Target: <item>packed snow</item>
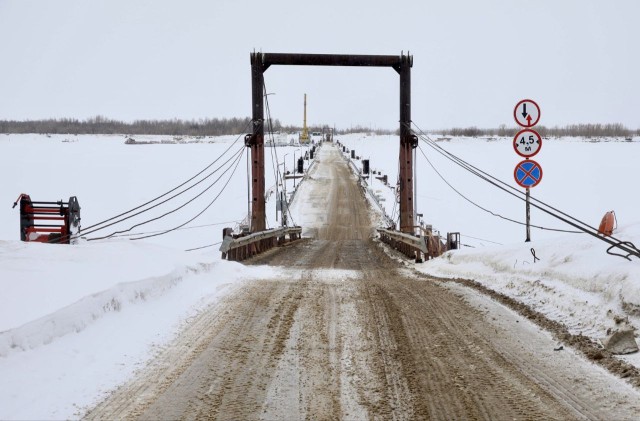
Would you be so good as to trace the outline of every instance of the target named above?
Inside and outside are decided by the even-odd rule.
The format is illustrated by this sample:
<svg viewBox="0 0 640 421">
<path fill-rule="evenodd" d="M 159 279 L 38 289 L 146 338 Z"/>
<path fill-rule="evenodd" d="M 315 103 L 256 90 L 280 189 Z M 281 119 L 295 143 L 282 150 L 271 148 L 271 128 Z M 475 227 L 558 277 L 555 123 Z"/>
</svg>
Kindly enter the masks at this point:
<svg viewBox="0 0 640 421">
<path fill-rule="evenodd" d="M 19 242 L 19 211 L 10 207 L 20 192 L 29 194 L 33 200 L 65 200 L 74 195 L 80 201 L 83 227 L 110 218 L 161 195 L 199 172 L 228 149 L 228 153 L 210 171 L 243 148 L 242 138 L 235 136 L 196 139 L 163 137 L 136 137 L 136 141 L 160 141 L 156 144 L 125 145 L 126 136 L 0 135 L 0 195 L 7 205 L 0 207 L 0 373 L 0 419 L 76 417 L 145 364 L 192 316 L 252 279 L 278 277 L 283 269 L 248 266 L 221 260 L 218 247 L 223 227 L 240 227 L 247 214 L 247 155 L 224 166 L 230 170 L 207 193 L 157 221 L 145 222 L 183 205 L 219 177 L 223 170 L 183 195 L 151 211 L 87 236 L 74 246 Z M 437 175 L 417 149 L 417 207 L 425 222 L 441 232 L 461 232 L 464 248 L 414 267 L 435 276 L 470 278 L 525 303 L 577 331 L 599 340 L 621 317 L 634 326 L 640 325 L 640 258 L 629 261 L 605 254 L 607 245 L 588 235 L 533 229 L 531 243 L 524 243 L 524 227 L 487 213 L 462 198 Z M 620 225 L 614 235 L 640 245 L 640 201 L 632 187 L 640 139 L 546 139 L 536 159 L 544 168 L 544 178 L 531 194 L 597 227 L 605 211 L 615 210 Z M 368 179 L 372 201 L 393 217 L 398 166 L 398 137 L 358 134 L 337 137 L 358 156 L 371 160 L 371 168 L 387 176 L 388 186 L 374 177 Z M 432 136 L 442 147 L 515 186 L 512 169 L 519 160 L 507 138 L 473 139 Z M 423 144 L 423 152 L 447 181 L 470 200 L 504 217 L 524 221 L 524 204 L 467 175 Z M 274 159 L 289 172 L 306 147 L 285 146 L 265 149 L 268 226 L 276 227 Z M 305 185 L 298 180 L 292 215 L 302 225 L 322 219 L 323 214 L 304 212 Z M 531 223 L 548 228 L 573 229 L 533 209 Z M 134 241 L 129 239 L 161 232 L 185 223 L 202 211 L 222 189 L 220 197 L 200 216 L 179 229 L 166 234 Z M 640 367 L 638 355 L 622 357 Z M 109 239 L 88 240 L 123 230 Z M 293 180 L 287 181 L 288 194 L 294 193 Z M 361 169 L 361 161 L 356 159 L 351 165 Z"/>
</svg>

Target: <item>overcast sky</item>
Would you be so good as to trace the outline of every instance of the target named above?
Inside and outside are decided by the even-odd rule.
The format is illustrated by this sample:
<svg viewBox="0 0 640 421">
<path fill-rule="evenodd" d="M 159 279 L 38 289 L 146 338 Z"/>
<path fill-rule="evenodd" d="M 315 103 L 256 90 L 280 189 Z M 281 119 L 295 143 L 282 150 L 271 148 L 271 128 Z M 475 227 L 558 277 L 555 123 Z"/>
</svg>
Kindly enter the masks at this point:
<svg viewBox="0 0 640 421">
<path fill-rule="evenodd" d="M 250 51 L 278 52 L 400 55 L 401 50 L 414 56 L 412 75 L 413 120 L 421 127 L 431 129 L 466 126 L 495 127 L 503 123 L 513 127 L 512 108 L 522 97 L 537 100 L 542 110 L 541 124 L 550 126 L 574 123 L 622 123 L 633 129 L 640 128 L 640 0 L 413 0 L 323 0 L 313 1 L 291 0 L 182 0 L 170 1 L 98 0 L 58 1 L 0 0 L 0 119 L 85 118 L 97 115 L 126 120 L 176 118 L 239 117 L 250 116 Z M 264 75 L 272 116 L 288 124 L 302 124 L 303 93 L 308 93 L 308 123 L 334 123 L 339 127 L 361 124 L 396 129 L 398 120 L 399 78 L 393 69 L 292 67 L 271 67 Z"/>
</svg>

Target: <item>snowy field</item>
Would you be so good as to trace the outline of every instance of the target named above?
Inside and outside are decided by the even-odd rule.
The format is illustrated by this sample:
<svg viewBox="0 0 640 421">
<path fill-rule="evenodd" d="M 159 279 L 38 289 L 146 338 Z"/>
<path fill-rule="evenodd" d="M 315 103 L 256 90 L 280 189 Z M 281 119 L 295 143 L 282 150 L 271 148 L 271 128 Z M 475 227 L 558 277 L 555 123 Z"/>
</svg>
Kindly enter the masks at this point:
<svg viewBox="0 0 640 421">
<path fill-rule="evenodd" d="M 185 144 L 124 145 L 124 136 L 80 136 L 0 135 L 0 195 L 6 202 L 0 209 L 0 350 L 0 418 L 64 418 L 76 416 L 143 365 L 192 316 L 251 279 L 279 277 L 278 268 L 250 267 L 221 260 L 217 245 L 189 252 L 184 251 L 220 242 L 223 226 L 236 227 L 247 215 L 247 157 L 227 163 L 228 172 L 201 197 L 161 219 L 135 227 L 107 240 L 85 241 L 74 247 L 19 242 L 19 211 L 10 207 L 20 192 L 29 194 L 33 200 L 66 200 L 74 194 L 81 204 L 83 228 L 114 216 L 167 192 L 200 171 L 228 149 L 228 153 L 211 170 L 244 147 L 235 136 L 185 140 Z M 640 258 L 630 262 L 605 254 L 606 244 L 586 235 L 532 229 L 532 243 L 524 243 L 525 228 L 492 215 L 468 203 L 441 180 L 418 150 L 418 212 L 441 233 L 461 231 L 464 248 L 415 267 L 438 276 L 471 278 L 523 302 L 595 340 L 604 336 L 607 329 L 617 327 L 614 317 L 626 318 L 634 327 L 640 324 Z M 612 139 L 596 142 L 585 139 L 545 139 L 541 152 L 534 159 L 544 167 L 543 181 L 531 194 L 596 227 L 605 212 L 615 209 L 620 226 L 615 235 L 640 245 L 640 199 L 635 192 L 636 157 L 640 156 L 640 138 L 629 142 Z M 445 179 L 471 200 L 501 216 L 524 221 L 524 204 L 469 176 L 423 145 L 424 152 Z M 442 147 L 514 186 L 513 169 L 519 160 L 508 139 L 454 139 L 438 141 Z M 358 155 L 371 160 L 371 167 L 387 175 L 392 187 L 397 177 L 398 137 L 351 135 L 338 138 Z M 224 172 L 224 168 L 192 190 L 154 210 L 87 236 L 87 239 L 122 231 L 179 207 L 199 193 Z M 380 196 L 389 216 L 394 213 L 394 191 L 373 178 L 371 189 Z M 197 215 L 217 196 L 225 182 L 229 185 L 202 215 L 175 232 L 136 241 L 128 240 L 179 226 Z M 304 148 L 283 147 L 275 149 L 289 171 Z M 573 229 L 534 210 L 531 223 L 550 228 Z M 267 192 L 275 185 L 271 149 L 265 149 Z M 277 226 L 273 193 L 267 206 L 268 226 Z M 136 137 L 137 141 L 172 139 L 167 137 Z M 624 358 L 640 367 L 640 357 L 633 355 Z M 302 202 L 296 204 L 299 213 L 307 220 Z M 530 248 L 540 260 L 534 263 Z M 292 180 L 286 189 L 293 191 Z"/>
</svg>

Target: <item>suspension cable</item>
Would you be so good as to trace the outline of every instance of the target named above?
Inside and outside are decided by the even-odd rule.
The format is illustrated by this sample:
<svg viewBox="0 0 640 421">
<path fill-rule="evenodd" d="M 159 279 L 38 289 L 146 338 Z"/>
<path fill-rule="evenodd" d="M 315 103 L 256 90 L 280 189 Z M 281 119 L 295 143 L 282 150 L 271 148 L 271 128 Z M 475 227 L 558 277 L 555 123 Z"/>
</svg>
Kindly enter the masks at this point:
<svg viewBox="0 0 640 421">
<path fill-rule="evenodd" d="M 236 224 L 239 222 L 236 220 L 232 221 L 221 222 L 208 224 L 206 224 L 193 226 L 189 226 L 178 229 L 179 230 L 188 230 L 209 227 L 224 225 L 232 224 Z M 156 231 L 140 232 L 130 233 L 115 235 L 111 238 L 128 237 L 132 237 L 142 235 L 157 233 L 164 231 L 162 230 L 154 230 Z"/>
<path fill-rule="evenodd" d="M 273 126 L 271 117 L 267 91 L 266 86 L 263 82 L 263 90 L 265 101 L 268 119 L 269 135 L 271 139 L 271 148 L 270 148 L 272 168 L 274 174 L 275 182 L 275 187 L 276 201 L 280 200 L 279 197 L 278 181 L 280 176 L 279 163 L 275 141 L 273 134 Z M 276 222 L 277 220 L 277 208 L 276 210 Z M 275 155 L 275 161 L 274 158 L 274 153 Z"/>
<path fill-rule="evenodd" d="M 117 231 L 105 236 L 88 239 L 90 241 L 109 238 L 117 234 L 128 232 L 137 227 L 156 220 L 160 219 L 181 209 L 202 195 L 216 184 L 229 170 L 233 165 L 242 155 L 244 151 L 244 146 L 224 163 L 223 166 L 219 167 L 216 171 L 220 169 L 230 161 L 235 158 L 235 161 L 214 181 L 201 192 L 183 204 L 159 216 L 135 225 L 125 230 Z M 129 216 L 119 221 L 114 222 L 106 226 L 113 225 L 152 209 L 170 200 L 171 198 L 157 204 L 150 208 Z M 89 234 L 84 231 L 84 235 Z M 91 231 L 92 232 L 98 231 L 97 230 Z"/>
<path fill-rule="evenodd" d="M 463 194 L 457 189 L 448 181 L 445 178 L 435 167 L 429 159 L 420 145 L 419 144 L 419 149 L 425 159 L 438 176 L 442 179 L 444 183 L 448 185 L 451 189 L 468 202 L 480 209 L 496 217 L 521 225 L 527 225 L 526 223 L 513 219 L 504 216 L 496 213 L 484 207 L 473 201 Z M 535 225 L 530 224 L 531 227 L 537 228 L 543 230 L 571 233 L 576 233 L 583 234 L 583 231 L 566 230 L 551 228 Z"/>
<path fill-rule="evenodd" d="M 223 242 L 221 241 L 219 241 L 219 242 L 203 246 L 193 248 L 184 250 L 187 252 L 198 250 L 219 245 Z"/>
<path fill-rule="evenodd" d="M 213 205 L 213 203 L 217 200 L 227 187 L 242 159 L 242 154 L 240 154 L 237 159 L 233 168 L 233 170 L 225 183 L 219 192 L 211 201 L 207 206 L 193 217 L 187 221 L 173 228 L 166 230 L 162 232 L 143 236 L 134 238 L 131 238 L 131 240 L 138 240 L 157 236 L 166 234 L 177 230 L 181 228 L 190 223 L 200 216 Z M 144 223 L 153 221 L 153 219 L 151 220 Z M 228 169 L 224 172 L 228 172 Z M 243 151 L 244 154 L 244 148 Z"/>
<path fill-rule="evenodd" d="M 268 100 L 268 95 L 266 95 L 266 84 L 264 90 L 265 103 L 267 114 L 267 121 L 272 142 L 273 147 L 271 151 L 272 155 L 272 165 L 273 163 L 273 155 L 275 147 L 275 142 L 273 136 L 272 116 L 271 115 L 270 108 Z M 277 176 L 279 175 L 281 180 L 286 184 L 286 179 L 280 171 L 278 159 L 277 151 L 275 151 L 277 173 L 276 178 L 276 190 L 277 188 Z M 293 217 L 291 213 L 288 201 L 288 198 L 285 197 L 285 203 L 286 211 L 289 216 L 288 222 L 290 220 L 292 225 L 296 225 Z M 287 227 L 289 224 L 287 221 Z M 277 194 L 277 189 L 275 193 Z M 295 172 L 294 175 L 295 178 Z M 276 199 L 277 201 L 277 195 Z"/>
<path fill-rule="evenodd" d="M 502 245 L 504 244 L 490 240 L 485 239 L 472 236 L 465 234 L 464 237 L 469 238 L 480 241 L 488 242 L 493 244 Z M 474 246 L 469 246 L 472 247 Z M 462 235 L 461 236 L 462 238 Z"/>
<path fill-rule="evenodd" d="M 161 205 L 177 197 L 190 190 L 210 177 L 222 168 L 229 160 L 228 160 L 215 170 L 210 173 L 201 180 L 165 200 L 139 212 L 106 225 L 103 224 L 114 220 L 144 207 L 164 197 L 189 183 L 210 168 L 222 158 L 240 138 L 243 135 L 239 135 L 223 152 L 222 154 L 195 175 L 167 192 L 129 210 L 107 219 L 84 228 L 80 232 L 67 234 L 61 238 L 57 238 L 55 242 L 62 241 L 68 239 L 72 241 L 82 236 L 96 232 L 124 221 Z M 246 129 L 251 122 L 250 120 L 244 128 Z M 101 225 L 105 226 L 99 227 Z"/>
<path fill-rule="evenodd" d="M 190 182 L 205 172 L 221 159 L 237 142 L 244 134 L 240 134 L 223 152 L 222 154 L 200 171 L 193 176 L 177 186 L 159 196 L 156 197 L 136 207 L 107 219 L 84 228 L 85 231 L 90 230 L 95 227 L 111 221 L 127 214 L 133 212 L 158 200 L 177 190 Z M 246 132 L 247 127 L 252 123 L 250 119 L 241 132 Z M 185 191 L 178 194 L 184 193 Z"/>
<path fill-rule="evenodd" d="M 413 125 L 420 130 L 420 137 L 425 143 L 446 157 L 473 174 L 486 181 L 492 184 L 511 195 L 525 202 L 525 193 L 503 181 L 485 172 L 446 150 L 439 145 L 424 133 L 416 124 L 412 122 Z M 597 230 L 586 223 L 575 218 L 530 195 L 530 199 L 537 202 L 562 215 L 573 220 L 578 223 L 583 225 L 588 229 L 597 232 Z M 578 227 L 582 231 L 586 231 L 579 227 Z"/>
<path fill-rule="evenodd" d="M 596 238 L 622 250 L 627 253 L 627 256 L 620 255 L 628 259 L 628 256 L 633 255 L 640 258 L 640 250 L 630 242 L 623 241 L 613 236 L 601 236 L 595 228 L 578 219 L 559 210 L 538 199 L 531 197 L 533 203 L 529 203 L 534 207 L 582 231 L 591 235 Z M 456 164 L 489 183 L 522 201 L 527 200 L 523 197 L 524 193 L 491 175 L 479 169 L 451 153 L 447 151 L 430 138 L 414 123 L 413 123 L 420 132 L 420 137 L 425 143 Z"/>
</svg>

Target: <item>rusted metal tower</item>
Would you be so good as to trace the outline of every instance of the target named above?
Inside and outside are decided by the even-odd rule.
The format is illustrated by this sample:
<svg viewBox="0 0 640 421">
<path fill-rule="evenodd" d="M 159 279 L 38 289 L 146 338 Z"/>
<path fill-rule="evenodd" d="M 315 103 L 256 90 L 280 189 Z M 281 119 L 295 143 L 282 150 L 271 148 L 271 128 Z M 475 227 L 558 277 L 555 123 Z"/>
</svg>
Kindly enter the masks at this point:
<svg viewBox="0 0 640 421">
<path fill-rule="evenodd" d="M 413 156 L 412 151 L 417 145 L 417 137 L 411 133 L 411 79 L 410 74 L 413 63 L 413 57 L 402 53 L 398 56 L 384 55 L 350 55 L 265 53 L 254 52 L 250 54 L 252 70 L 252 109 L 253 131 L 245 137 L 245 144 L 251 148 L 252 170 L 252 205 L 251 232 L 263 231 L 266 227 L 265 219 L 264 142 L 264 72 L 272 65 L 348 66 L 375 67 L 392 67 L 400 76 L 400 207 L 400 231 L 413 233 L 415 227 L 413 180 Z"/>
<path fill-rule="evenodd" d="M 418 146 L 418 138 L 411 131 L 411 68 L 413 63 L 412 56 L 408 55 L 400 55 L 400 65 L 396 68 L 400 76 L 400 142 L 399 165 L 400 171 L 399 175 L 400 187 L 400 231 L 409 233 L 413 233 L 415 225 L 414 205 L 413 154 L 413 150 Z"/>
<path fill-rule="evenodd" d="M 268 66 L 263 65 L 262 54 L 255 52 L 251 54 L 252 82 L 252 133 L 245 136 L 245 145 L 251 148 L 252 187 L 251 191 L 252 195 L 251 208 L 251 232 L 257 232 L 266 230 L 265 193 L 264 161 L 264 72 Z"/>
</svg>

